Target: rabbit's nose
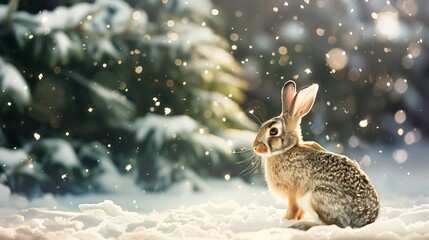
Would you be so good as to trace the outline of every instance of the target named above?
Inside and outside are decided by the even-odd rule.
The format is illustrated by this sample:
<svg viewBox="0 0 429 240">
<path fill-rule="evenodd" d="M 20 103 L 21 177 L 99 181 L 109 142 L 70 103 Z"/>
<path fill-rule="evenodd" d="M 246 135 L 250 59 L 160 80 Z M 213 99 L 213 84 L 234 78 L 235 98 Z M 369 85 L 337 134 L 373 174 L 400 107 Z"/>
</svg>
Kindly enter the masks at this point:
<svg viewBox="0 0 429 240">
<path fill-rule="evenodd" d="M 254 148 L 252 149 L 256 151 L 257 147 L 260 142 L 259 142 L 255 140 L 253 143 L 252 147 Z"/>
<path fill-rule="evenodd" d="M 256 153 L 261 154 L 267 153 L 268 151 L 268 149 L 265 144 L 261 142 L 256 142 L 256 140 L 253 144 L 253 149 Z"/>
</svg>

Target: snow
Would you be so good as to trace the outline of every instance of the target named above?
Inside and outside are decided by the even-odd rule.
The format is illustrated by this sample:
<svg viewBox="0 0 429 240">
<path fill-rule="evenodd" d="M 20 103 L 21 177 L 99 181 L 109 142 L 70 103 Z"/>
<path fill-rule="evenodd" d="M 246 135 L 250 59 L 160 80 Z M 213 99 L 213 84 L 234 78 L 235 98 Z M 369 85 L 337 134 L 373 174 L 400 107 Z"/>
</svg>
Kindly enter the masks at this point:
<svg viewBox="0 0 429 240">
<path fill-rule="evenodd" d="M 63 165 L 69 169 L 74 167 L 76 168 L 80 166 L 80 162 L 77 156 L 70 143 L 60 138 L 52 138 L 50 139 L 46 139 L 40 140 L 40 146 L 47 148 L 49 152 L 52 152 L 51 156 L 50 163 L 54 164 Z M 37 144 L 32 144 L 23 148 L 29 152 L 31 151 L 26 149 L 30 148 L 38 148 Z"/>
<path fill-rule="evenodd" d="M 186 172 L 183 179 L 162 193 L 148 193 L 138 187 L 130 174 L 126 175 L 120 174 L 112 163 L 104 159 L 100 159 L 104 174 L 98 179 L 106 192 L 81 195 L 53 195 L 48 193 L 39 198 L 28 199 L 11 191 L 9 187 L 0 183 L 0 239 L 182 239 L 429 239 L 429 182 L 427 177 L 428 163 L 426 159 L 428 141 L 422 139 L 417 143 L 408 145 L 360 148 L 347 154 L 357 160 L 371 159 L 362 168 L 368 173 L 380 194 L 381 204 L 380 214 L 376 222 L 359 229 L 346 228 L 342 229 L 335 226 L 317 226 L 306 232 L 288 228 L 294 221 L 282 221 L 287 206 L 272 195 L 264 185 L 246 183 L 236 177 L 228 175 L 224 180 L 202 179 L 192 171 Z M 0 155 L 9 156 L 7 164 L 14 164 L 15 160 L 19 162 L 28 155 L 24 151 L 0 149 Z M 394 152 L 398 149 L 407 150 L 408 156 L 406 161 L 399 163 L 394 159 Z M 69 156 L 70 160 L 76 157 L 63 150 L 56 154 Z M 239 136 L 230 132 L 231 136 L 252 139 L 248 136 Z M 75 161 L 69 160 L 70 166 Z"/>
<path fill-rule="evenodd" d="M 3 94 L 8 94 L 13 101 L 13 104 L 17 104 L 17 109 L 23 110 L 24 106 L 28 104 L 31 100 L 31 96 L 30 91 L 23 77 L 19 71 L 11 64 L 7 62 L 0 56 L 0 92 Z M 8 106 L 11 106 L 11 102 Z"/>
<path fill-rule="evenodd" d="M 155 148 L 158 149 L 160 148 L 165 140 L 176 134 L 181 133 L 194 132 L 198 126 L 197 122 L 188 116 L 184 115 L 178 116 L 173 116 L 166 118 L 166 117 L 153 114 L 148 114 L 146 117 L 138 119 L 134 124 L 136 135 L 136 141 L 142 141 L 148 138 L 148 135 L 152 134 L 152 137 L 156 140 L 152 141 L 156 144 Z M 162 125 L 165 127 L 160 129 L 155 126 Z"/>
<path fill-rule="evenodd" d="M 121 175 L 110 162 L 101 159 L 101 165 L 105 173 L 99 180 L 106 192 L 80 195 L 53 195 L 48 193 L 39 198 L 28 199 L 11 191 L 9 187 L 0 183 L 0 239 L 171 239 L 429 239 L 429 197 L 427 171 L 429 166 L 426 160 L 428 140 L 422 140 L 416 144 L 399 146 L 408 151 L 408 160 L 398 164 L 393 157 L 393 153 L 400 148 L 392 146 L 376 148 L 372 146 L 347 154 L 357 160 L 371 158 L 370 163 L 361 167 L 369 174 L 380 194 L 381 208 L 377 221 L 360 229 L 342 228 L 334 226 L 317 226 L 305 232 L 288 228 L 295 221 L 282 221 L 286 208 L 285 203 L 275 198 L 264 185 L 246 183 L 239 178 L 230 175 L 224 180 L 202 179 L 192 171 L 184 174 L 184 178 L 162 193 L 148 193 L 138 187 L 130 174 Z M 25 151 L 0 149 L 0 155 L 7 155 L 18 161 L 26 156 Z"/>
<path fill-rule="evenodd" d="M 165 193 L 146 193 L 135 188 L 126 188 L 116 194 L 53 197 L 48 195 L 42 199 L 29 201 L 27 208 L 1 208 L 0 213 L 0 239 L 125 239 L 316 239 L 429 239 L 429 204 L 422 204 L 398 208 L 383 206 L 376 222 L 360 229 L 342 228 L 334 226 L 317 226 L 305 232 L 288 228 L 295 221 L 282 221 L 286 207 L 280 202 L 276 202 L 265 186 L 253 186 L 234 178 L 229 181 L 208 180 L 206 189 L 196 193 L 187 187 L 186 181 L 177 184 Z M 2 194 L 7 191 L 7 187 L 0 185 Z M 421 202 L 428 202 L 426 198 Z"/>
</svg>

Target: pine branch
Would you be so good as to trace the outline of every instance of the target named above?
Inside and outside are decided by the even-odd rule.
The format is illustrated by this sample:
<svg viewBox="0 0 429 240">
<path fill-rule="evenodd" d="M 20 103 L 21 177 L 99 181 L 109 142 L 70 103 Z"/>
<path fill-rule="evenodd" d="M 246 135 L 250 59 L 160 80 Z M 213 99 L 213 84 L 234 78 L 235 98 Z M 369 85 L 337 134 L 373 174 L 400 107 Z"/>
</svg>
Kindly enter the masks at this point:
<svg viewBox="0 0 429 240">
<path fill-rule="evenodd" d="M 8 12 L 7 10 L 6 16 L 4 20 L 3 24 L 7 26 L 10 26 L 12 22 L 12 18 L 17 9 L 19 4 L 19 0 L 10 0 L 8 7 Z"/>
</svg>

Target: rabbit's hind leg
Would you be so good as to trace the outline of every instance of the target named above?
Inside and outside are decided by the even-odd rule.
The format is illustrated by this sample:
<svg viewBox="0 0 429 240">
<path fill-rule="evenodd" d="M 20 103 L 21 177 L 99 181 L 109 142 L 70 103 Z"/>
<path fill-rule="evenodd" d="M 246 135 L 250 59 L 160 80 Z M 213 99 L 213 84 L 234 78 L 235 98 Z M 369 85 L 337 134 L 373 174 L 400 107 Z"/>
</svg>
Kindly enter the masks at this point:
<svg viewBox="0 0 429 240">
<path fill-rule="evenodd" d="M 328 225 L 334 224 L 340 227 L 344 228 L 350 225 L 351 221 L 350 217 L 347 213 L 347 205 L 344 201 L 346 197 L 340 197 L 339 195 L 335 194 L 330 191 L 317 190 L 312 193 L 312 206 L 315 211 L 318 215 L 320 220 L 324 223 Z"/>
</svg>

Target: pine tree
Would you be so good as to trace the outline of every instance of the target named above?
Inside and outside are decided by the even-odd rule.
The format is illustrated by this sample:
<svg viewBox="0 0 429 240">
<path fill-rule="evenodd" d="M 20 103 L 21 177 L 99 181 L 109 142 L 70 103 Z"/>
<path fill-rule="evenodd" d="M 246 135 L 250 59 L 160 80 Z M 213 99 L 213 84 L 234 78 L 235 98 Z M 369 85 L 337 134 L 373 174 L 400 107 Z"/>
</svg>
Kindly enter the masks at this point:
<svg viewBox="0 0 429 240">
<path fill-rule="evenodd" d="M 0 84 L 2 93 L 0 97 L 0 145 L 0 180 L 14 191 L 36 195 L 42 192 L 69 192 L 78 193 L 106 188 L 97 178 L 111 170 L 106 165 L 113 163 L 119 172 L 133 176 L 146 190 L 162 190 L 175 181 L 185 178 L 193 179 L 197 188 L 198 176 L 222 176 L 227 173 L 237 175 L 242 167 L 235 164 L 241 154 L 233 154 L 234 150 L 249 144 L 254 125 L 240 108 L 239 103 L 243 102 L 246 83 L 241 77 L 241 67 L 227 50 L 228 42 L 215 32 L 220 26 L 219 19 L 212 14 L 213 7 L 210 1 L 200 1 L 196 4 L 189 4 L 185 1 L 133 1 L 128 2 L 111 0 L 64 2 L 60 1 L 46 9 L 29 0 L 23 1 L 12 0 L 6 5 L 0 5 Z"/>
</svg>

